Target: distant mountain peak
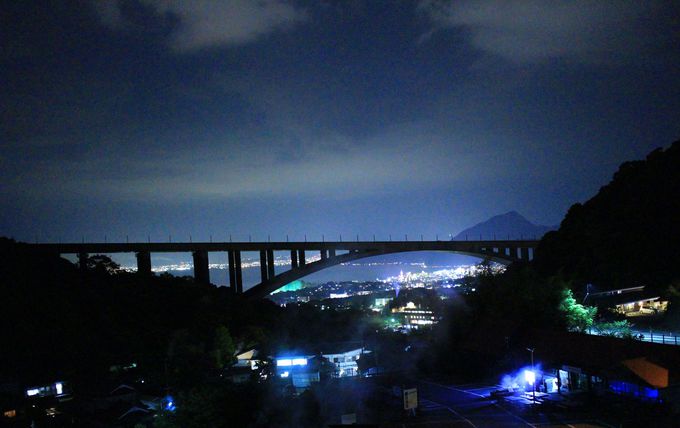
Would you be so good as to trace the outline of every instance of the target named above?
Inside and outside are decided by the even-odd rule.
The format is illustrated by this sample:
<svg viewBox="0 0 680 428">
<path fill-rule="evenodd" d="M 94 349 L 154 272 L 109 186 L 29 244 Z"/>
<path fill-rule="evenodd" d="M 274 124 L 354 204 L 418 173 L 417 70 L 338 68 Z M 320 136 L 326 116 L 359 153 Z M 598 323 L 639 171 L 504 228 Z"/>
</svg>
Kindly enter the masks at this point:
<svg viewBox="0 0 680 428">
<path fill-rule="evenodd" d="M 460 232 L 452 239 L 459 240 L 496 239 L 500 240 L 509 239 L 539 239 L 550 230 L 554 230 L 558 227 L 552 226 L 535 225 L 528 220 L 517 211 L 513 210 L 508 212 L 494 216 L 483 222 L 477 224 Z"/>
</svg>

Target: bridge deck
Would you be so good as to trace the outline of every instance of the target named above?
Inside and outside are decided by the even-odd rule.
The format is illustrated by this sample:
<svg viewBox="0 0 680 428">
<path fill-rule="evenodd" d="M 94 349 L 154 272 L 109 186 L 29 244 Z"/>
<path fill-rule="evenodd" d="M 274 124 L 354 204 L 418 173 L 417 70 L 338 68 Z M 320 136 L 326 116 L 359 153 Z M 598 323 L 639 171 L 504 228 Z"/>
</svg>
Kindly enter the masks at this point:
<svg viewBox="0 0 680 428">
<path fill-rule="evenodd" d="M 194 275 L 197 282 L 210 283 L 209 260 L 209 252 L 228 252 L 229 278 L 230 285 L 233 293 L 243 293 L 241 252 L 259 252 L 260 258 L 261 282 L 245 292 L 246 297 L 260 298 L 292 281 L 326 268 L 349 261 L 363 258 L 402 252 L 425 251 L 437 251 L 452 252 L 479 257 L 506 264 L 516 261 L 528 261 L 532 258 L 530 253 L 539 243 L 534 240 L 482 240 L 478 241 L 333 241 L 299 242 L 231 242 L 103 243 L 26 244 L 31 250 L 59 254 L 78 254 L 81 268 L 85 269 L 88 254 L 136 253 L 139 274 L 151 275 L 151 253 L 188 252 L 193 253 Z M 291 268 L 283 272 L 276 273 L 274 251 L 290 251 Z M 318 260 L 308 261 L 306 251 L 318 252 L 320 256 Z"/>
<path fill-rule="evenodd" d="M 522 247 L 533 248 L 537 245 L 538 241 L 534 240 L 489 240 L 465 241 L 461 240 L 443 241 L 351 241 L 279 242 L 189 242 L 163 243 L 159 242 L 111 243 L 51 243 L 25 244 L 30 248 L 35 250 L 63 254 L 92 253 L 90 254 L 148 252 L 182 252 L 205 251 L 211 252 L 232 251 L 255 251 L 268 250 L 279 251 L 302 250 L 368 250 L 383 249 L 395 252 L 406 251 L 456 251 L 462 248 L 518 248 Z"/>
</svg>

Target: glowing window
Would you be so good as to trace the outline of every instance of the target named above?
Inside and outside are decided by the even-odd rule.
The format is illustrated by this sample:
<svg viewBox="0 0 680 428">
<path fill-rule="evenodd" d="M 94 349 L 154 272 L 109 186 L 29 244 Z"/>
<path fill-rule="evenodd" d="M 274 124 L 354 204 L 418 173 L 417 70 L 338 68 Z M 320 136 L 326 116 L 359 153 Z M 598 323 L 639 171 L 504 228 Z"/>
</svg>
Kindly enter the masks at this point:
<svg viewBox="0 0 680 428">
<path fill-rule="evenodd" d="M 63 384 L 60 382 L 56 382 L 55 385 L 56 394 L 59 395 L 63 394 Z"/>
<path fill-rule="evenodd" d="M 285 359 L 278 359 L 277 362 L 277 366 L 280 367 L 300 366 L 304 366 L 307 365 L 307 359 L 305 358 L 294 358 L 292 359 L 289 358 Z"/>
<path fill-rule="evenodd" d="M 29 396 L 29 397 L 38 395 L 40 391 L 36 388 L 32 389 L 30 389 L 26 390 L 26 395 Z"/>
</svg>

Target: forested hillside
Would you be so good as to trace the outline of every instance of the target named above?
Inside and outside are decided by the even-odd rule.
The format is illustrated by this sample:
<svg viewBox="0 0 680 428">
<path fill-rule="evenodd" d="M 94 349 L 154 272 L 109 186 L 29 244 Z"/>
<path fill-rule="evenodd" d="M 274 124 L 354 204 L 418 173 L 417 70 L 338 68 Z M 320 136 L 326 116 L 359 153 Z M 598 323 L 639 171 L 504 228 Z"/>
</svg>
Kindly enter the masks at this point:
<svg viewBox="0 0 680 428">
<path fill-rule="evenodd" d="M 623 163 L 609 184 L 601 188 L 595 196 L 583 204 L 578 203 L 572 206 L 557 231 L 547 233 L 536 252 L 535 263 L 540 272 L 549 275 L 561 273 L 578 284 L 592 283 L 602 289 L 609 289 L 642 285 L 652 288 L 664 289 L 679 279 L 680 251 L 680 141 L 676 141 L 670 148 L 653 150 L 644 160 Z"/>
</svg>

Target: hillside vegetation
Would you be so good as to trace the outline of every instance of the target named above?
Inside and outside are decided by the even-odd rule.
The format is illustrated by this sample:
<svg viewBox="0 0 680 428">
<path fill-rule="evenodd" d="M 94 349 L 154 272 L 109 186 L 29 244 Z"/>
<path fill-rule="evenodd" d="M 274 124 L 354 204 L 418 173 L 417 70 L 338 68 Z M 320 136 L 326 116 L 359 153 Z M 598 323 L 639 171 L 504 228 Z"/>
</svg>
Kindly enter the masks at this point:
<svg viewBox="0 0 680 428">
<path fill-rule="evenodd" d="M 680 279 L 678 268 L 680 264 L 680 150 L 680 140 L 668 148 L 654 150 L 643 160 L 623 163 L 609 184 L 601 188 L 595 196 L 583 204 L 577 203 L 572 206 L 558 229 L 545 235 L 536 252 L 535 265 L 540 272 L 547 275 L 560 274 L 574 281 L 576 286 L 591 283 L 600 289 L 612 289 L 642 285 L 662 290 Z"/>
</svg>

